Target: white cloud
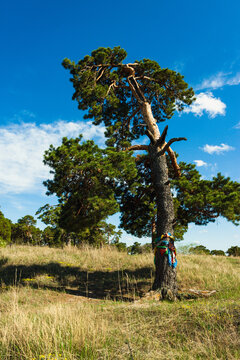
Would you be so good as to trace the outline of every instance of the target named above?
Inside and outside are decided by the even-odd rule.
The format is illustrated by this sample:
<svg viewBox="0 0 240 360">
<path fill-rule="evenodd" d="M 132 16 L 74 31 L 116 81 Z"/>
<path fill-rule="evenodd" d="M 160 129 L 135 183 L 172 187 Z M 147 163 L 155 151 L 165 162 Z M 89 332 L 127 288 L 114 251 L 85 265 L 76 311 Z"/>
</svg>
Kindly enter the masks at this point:
<svg viewBox="0 0 240 360">
<path fill-rule="evenodd" d="M 208 117 L 213 118 L 219 115 L 225 115 L 226 104 L 223 103 L 219 98 L 215 98 L 213 94 L 209 92 L 204 93 L 202 92 L 196 95 L 196 100 L 190 107 L 186 108 L 185 108 L 184 112 L 191 113 L 192 113 L 197 116 L 202 116 L 205 112 L 210 116 Z"/>
<path fill-rule="evenodd" d="M 49 168 L 43 165 L 43 157 L 44 151 L 48 149 L 51 143 L 55 146 L 60 145 L 62 137 L 75 137 L 82 133 L 85 140 L 94 138 L 99 144 L 103 144 L 104 140 L 104 132 L 105 130 L 103 126 L 95 126 L 90 122 L 75 122 L 59 120 L 50 124 L 22 123 L 0 128 L 0 193 L 17 193 L 32 192 L 41 186 L 43 180 L 49 178 Z"/>
<path fill-rule="evenodd" d="M 227 85 L 231 86 L 240 84 L 240 73 L 236 73 L 233 77 L 231 73 L 226 73 L 220 72 L 215 75 L 214 75 L 207 79 L 204 79 L 201 84 L 195 87 L 197 89 L 195 90 L 208 89 L 216 89 L 224 86 Z"/>
<path fill-rule="evenodd" d="M 233 127 L 236 129 L 240 129 L 240 122 L 238 123 Z"/>
<path fill-rule="evenodd" d="M 235 149 L 231 146 L 222 143 L 221 145 L 210 145 L 206 144 L 202 149 L 203 151 L 208 153 L 211 154 L 222 154 L 223 152 L 227 152 Z"/>
<path fill-rule="evenodd" d="M 205 166 L 208 166 L 208 164 L 202 160 L 195 160 L 193 161 L 197 164 L 195 165 L 199 167 Z"/>
</svg>

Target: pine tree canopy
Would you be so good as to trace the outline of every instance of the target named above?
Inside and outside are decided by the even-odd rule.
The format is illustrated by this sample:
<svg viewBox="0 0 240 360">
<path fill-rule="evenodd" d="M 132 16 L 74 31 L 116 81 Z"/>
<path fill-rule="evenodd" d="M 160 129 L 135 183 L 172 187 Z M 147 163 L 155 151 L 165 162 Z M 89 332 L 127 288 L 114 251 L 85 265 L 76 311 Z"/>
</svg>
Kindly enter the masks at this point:
<svg viewBox="0 0 240 360">
<path fill-rule="evenodd" d="M 71 81 L 75 90 L 72 98 L 77 101 L 79 109 L 86 111 L 85 119 L 93 119 L 93 123 L 97 125 L 103 122 L 106 128 L 107 144 L 121 148 L 129 146 L 132 141 L 137 139 L 145 133 L 146 129 L 140 107 L 141 102 L 147 101 L 151 106 L 153 115 L 157 122 L 161 122 L 171 118 L 176 109 L 180 111 L 187 105 L 190 105 L 194 99 L 194 93 L 192 88 L 189 88 L 182 75 L 166 68 L 162 69 L 157 62 L 147 59 L 140 60 L 133 63 L 124 64 L 127 54 L 125 50 L 118 47 L 112 48 L 100 48 L 92 52 L 90 56 L 86 56 L 81 60 L 76 63 L 67 59 L 63 59 L 63 66 L 70 71 L 71 76 Z"/>
<path fill-rule="evenodd" d="M 176 239 L 182 239 L 185 232 L 187 231 L 189 222 L 198 225 L 205 225 L 210 222 L 215 222 L 217 217 L 222 216 L 236 225 L 240 223 L 240 184 L 224 177 L 219 173 L 210 180 L 203 180 L 195 165 L 181 162 L 179 164 L 182 174 L 180 178 L 176 178 L 173 170 L 170 165 L 170 159 L 168 155 L 167 159 L 169 171 L 169 177 L 174 198 L 175 216 L 174 234 Z M 157 213 L 156 204 L 156 196 L 151 178 L 151 172 L 147 155 L 138 155 L 136 159 L 136 165 L 138 173 L 137 177 L 121 188 L 119 188 L 117 193 L 121 211 L 120 220 L 120 226 L 127 232 L 139 237 L 151 235 L 152 227 L 152 222 Z"/>
<path fill-rule="evenodd" d="M 97 224 L 108 216 L 117 212 L 119 208 L 115 198 L 115 188 L 130 178 L 132 179 L 136 173 L 135 162 L 130 152 L 118 152 L 112 148 L 101 149 L 92 141 L 81 142 L 82 137 L 80 135 L 77 139 L 71 139 L 63 138 L 62 145 L 56 148 L 51 145 L 48 151 L 45 152 L 44 163 L 51 167 L 51 171 L 54 175 L 53 179 L 45 181 L 44 184 L 48 188 L 47 195 L 56 194 L 61 205 L 59 220 L 59 226 L 69 232 L 77 232 L 84 229 L 89 228 Z"/>
</svg>

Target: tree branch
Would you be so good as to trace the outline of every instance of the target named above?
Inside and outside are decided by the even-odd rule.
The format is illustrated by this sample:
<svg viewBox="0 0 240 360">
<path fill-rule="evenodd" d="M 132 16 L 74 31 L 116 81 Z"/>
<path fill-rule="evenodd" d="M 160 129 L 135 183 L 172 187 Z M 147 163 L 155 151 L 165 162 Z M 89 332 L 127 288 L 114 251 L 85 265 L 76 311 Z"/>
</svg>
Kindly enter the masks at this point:
<svg viewBox="0 0 240 360">
<path fill-rule="evenodd" d="M 176 177 L 180 177 L 181 175 L 181 170 L 177 162 L 177 160 L 174 152 L 171 148 L 170 146 L 167 150 L 169 156 L 175 173 Z"/>
<path fill-rule="evenodd" d="M 96 80 L 96 82 L 101 78 L 105 71 L 105 68 L 102 68 L 100 74 Z"/>
<path fill-rule="evenodd" d="M 86 64 L 85 69 L 90 69 L 90 70 L 98 68 L 109 67 L 113 68 L 114 67 L 124 67 L 128 66 L 133 67 L 139 66 L 139 64 L 137 63 L 129 63 L 127 64 L 100 64 L 90 65 L 92 66 L 87 65 Z"/>
<path fill-rule="evenodd" d="M 134 84 L 135 88 L 136 92 L 137 90 L 138 95 L 141 99 L 141 102 L 145 102 L 146 100 L 144 95 L 140 88 L 138 83 L 135 77 L 133 76 L 128 77 L 131 78 Z"/>
<path fill-rule="evenodd" d="M 131 119 L 136 115 L 137 115 L 137 113 L 141 110 L 138 108 L 123 122 L 127 124 L 129 130 L 129 128 Z"/>
<path fill-rule="evenodd" d="M 168 128 L 168 124 L 164 129 L 159 139 L 157 140 L 155 145 L 157 146 L 155 147 L 160 147 L 161 145 L 165 143 L 165 139 L 167 134 Z"/>
<path fill-rule="evenodd" d="M 143 103 L 145 99 L 136 81 L 133 76 L 129 76 L 127 79 L 128 82 L 133 94 L 137 100 L 139 104 L 143 104 Z M 133 80 L 133 84 L 132 82 L 131 80 Z"/>
<path fill-rule="evenodd" d="M 164 154 L 168 149 L 173 142 L 181 141 L 184 140 L 188 140 L 184 137 L 179 137 L 181 138 L 173 138 L 166 143 L 161 151 L 160 150 L 158 154 L 159 156 Z"/>
<path fill-rule="evenodd" d="M 149 138 L 152 144 L 155 144 L 155 140 L 153 135 L 150 130 L 147 129 L 145 132 L 145 133 Z"/>
<path fill-rule="evenodd" d="M 170 147 L 170 145 L 174 142 L 184 140 L 188 140 L 185 137 L 181 138 L 172 138 L 169 142 L 164 145 L 163 149 L 158 152 L 158 156 L 160 156 L 164 154 L 166 150 L 168 152 L 172 165 L 176 175 L 176 177 L 180 177 L 181 175 L 181 171 L 179 165 L 177 164 L 177 160 L 174 152 Z M 165 127 L 164 131 L 166 129 Z"/>
<path fill-rule="evenodd" d="M 116 86 L 116 81 L 113 81 L 109 87 L 106 95 L 105 94 L 105 99 L 107 97 L 111 89 L 111 88 Z"/>
<path fill-rule="evenodd" d="M 124 151 L 137 150 L 144 150 L 148 151 L 148 147 L 149 149 L 148 145 L 134 145 L 129 147 Z"/>
</svg>

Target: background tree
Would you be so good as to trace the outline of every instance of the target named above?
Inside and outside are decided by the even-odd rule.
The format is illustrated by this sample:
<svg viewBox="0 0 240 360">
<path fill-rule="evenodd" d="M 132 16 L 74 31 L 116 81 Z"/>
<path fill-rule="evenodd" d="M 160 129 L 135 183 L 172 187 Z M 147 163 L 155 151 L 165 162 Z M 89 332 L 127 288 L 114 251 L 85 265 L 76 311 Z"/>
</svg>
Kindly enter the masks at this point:
<svg viewBox="0 0 240 360">
<path fill-rule="evenodd" d="M 151 244 L 147 244 L 141 245 L 142 244 L 138 242 L 134 242 L 134 244 L 133 245 L 128 247 L 128 252 L 132 255 L 139 254 L 148 253 L 152 252 L 152 249 Z"/>
<path fill-rule="evenodd" d="M 44 184 L 48 188 L 47 195 L 56 194 L 59 201 L 58 225 L 68 233 L 73 232 L 77 233 L 91 228 L 109 216 L 117 212 L 119 208 L 115 198 L 115 194 L 114 190 L 118 182 L 125 181 L 130 177 L 133 177 L 136 172 L 134 161 L 128 153 L 119 153 L 109 148 L 102 150 L 92 141 L 87 141 L 80 144 L 82 137 L 74 139 L 63 138 L 62 145 L 56 148 L 51 145 L 49 150 L 45 152 L 44 163 L 50 167 L 51 171 L 54 175 L 53 179 L 45 181 Z"/>
<path fill-rule="evenodd" d="M 193 254 L 204 255 L 202 254 L 206 255 L 210 255 L 210 250 L 206 248 L 206 247 L 202 245 L 197 245 L 199 246 L 191 247 L 189 250 L 190 253 Z"/>
<path fill-rule="evenodd" d="M 44 163 L 51 167 L 51 171 L 54 176 L 52 180 L 48 180 L 43 183 L 48 187 L 47 195 L 56 194 L 60 203 L 56 206 L 51 206 L 47 204 L 39 209 L 36 213 L 45 224 L 50 225 L 55 228 L 55 236 L 53 240 L 57 243 L 62 243 L 66 242 L 66 238 L 72 241 L 76 245 L 86 242 L 96 245 L 115 242 L 119 242 L 121 231 L 116 229 L 114 225 L 106 223 L 105 219 L 119 210 L 114 191 L 130 178 L 134 178 L 136 174 L 135 162 L 130 153 L 120 153 L 112 148 L 100 149 L 93 141 L 81 142 L 82 138 L 81 135 L 75 139 L 71 139 L 63 138 L 62 145 L 56 148 L 51 145 L 49 150 L 45 152 Z"/>
<path fill-rule="evenodd" d="M 0 212 L 0 247 L 3 246 L 5 246 L 11 242 L 11 221 L 5 217 L 1 211 Z"/>
<path fill-rule="evenodd" d="M 185 105 L 190 105 L 194 98 L 194 92 L 183 79 L 182 75 L 168 69 L 163 69 L 154 61 L 146 59 L 126 64 L 122 63 L 127 54 L 123 49 L 117 47 L 113 49 L 107 48 L 100 48 L 92 52 L 90 56 L 86 56 L 76 64 L 67 59 L 63 60 L 63 66 L 70 71 L 72 76 L 71 80 L 75 89 L 73 99 L 77 99 L 79 109 L 86 111 L 85 118 L 91 118 L 96 125 L 104 122 L 108 139 L 107 145 L 114 145 L 118 149 L 125 149 L 130 146 L 132 141 L 147 133 L 151 141 L 150 146 L 135 146 L 130 149 L 143 149 L 148 151 L 152 176 L 152 180 L 156 195 L 157 213 L 157 236 L 169 232 L 173 233 L 173 224 L 175 220 L 173 200 L 169 183 L 165 152 L 170 154 L 175 171 L 179 175 L 179 169 L 173 152 L 170 147 L 173 142 L 185 139 L 186 138 L 175 138 L 166 143 L 167 126 L 161 136 L 157 123 L 164 121 L 171 118 L 175 109 L 182 111 Z M 161 289 L 162 296 L 170 291 L 173 296 L 177 293 L 176 278 L 176 270 L 168 265 L 167 257 L 156 256 L 156 274 L 154 286 Z"/>
<path fill-rule="evenodd" d="M 222 250 L 211 250 L 210 254 L 211 252 L 211 255 L 222 256 L 226 256 L 225 252 Z"/>
<path fill-rule="evenodd" d="M 29 215 L 26 215 L 18 220 L 16 224 L 12 224 L 12 228 L 11 239 L 12 243 L 21 244 L 25 244 L 40 245 L 41 243 L 41 235 L 42 233 L 40 229 L 35 226 L 36 225 L 36 221 L 33 216 Z"/>
<path fill-rule="evenodd" d="M 240 247 L 236 246 L 231 246 L 233 247 L 230 247 L 227 251 L 228 256 L 233 256 L 235 257 L 240 256 Z"/>
<path fill-rule="evenodd" d="M 176 239 L 182 239 L 184 234 L 188 227 L 189 223 L 193 223 L 197 225 L 206 225 L 207 223 L 216 221 L 217 217 L 221 216 L 237 225 L 240 219 L 240 184 L 222 176 L 220 173 L 215 177 L 210 180 L 204 180 L 194 164 L 189 164 L 182 162 L 178 163 L 182 174 L 180 178 L 176 178 L 174 172 L 170 166 L 170 159 L 168 155 L 167 160 L 169 168 L 169 177 L 173 195 L 175 214 L 174 232 Z M 139 237 L 151 235 L 156 215 L 156 195 L 151 180 L 151 172 L 147 155 L 141 156 L 136 156 L 137 177 L 118 189 L 118 200 L 120 204 L 121 218 L 120 226 L 127 232 Z"/>
</svg>

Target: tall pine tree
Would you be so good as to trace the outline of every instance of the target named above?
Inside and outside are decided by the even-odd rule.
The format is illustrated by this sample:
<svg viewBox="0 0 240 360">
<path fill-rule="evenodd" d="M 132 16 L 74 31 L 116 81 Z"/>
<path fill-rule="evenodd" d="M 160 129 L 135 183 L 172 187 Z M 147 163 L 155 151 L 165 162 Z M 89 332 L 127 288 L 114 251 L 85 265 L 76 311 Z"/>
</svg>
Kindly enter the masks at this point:
<svg viewBox="0 0 240 360">
<path fill-rule="evenodd" d="M 157 62 L 145 59 L 131 63 L 122 63 L 127 55 L 125 50 L 115 46 L 115 48 L 99 48 L 76 63 L 66 58 L 63 62 L 63 66 L 70 71 L 71 79 L 74 89 L 73 100 L 77 100 L 79 109 L 85 112 L 84 119 L 92 119 L 94 125 L 104 124 L 106 128 L 107 145 L 115 147 L 118 151 L 133 150 L 146 150 L 151 173 L 146 182 L 151 181 L 147 189 L 141 189 L 141 183 L 137 191 L 140 197 L 139 208 L 136 201 L 134 208 L 128 207 L 128 214 L 134 211 L 131 222 L 131 229 L 135 228 L 140 233 L 146 231 L 145 225 L 148 218 L 142 210 L 145 205 L 145 210 L 149 209 L 151 218 L 156 217 L 156 230 L 158 238 L 167 233 L 173 234 L 177 222 L 182 221 L 182 230 L 190 221 L 202 223 L 220 215 L 221 197 L 214 198 L 214 188 L 217 192 L 218 184 L 225 181 L 218 176 L 211 185 L 199 182 L 196 186 L 194 181 L 192 190 L 187 183 L 187 177 L 183 177 L 179 185 L 179 192 L 177 202 L 174 207 L 169 174 L 173 170 L 175 178 L 180 176 L 180 169 L 171 146 L 176 141 L 187 140 L 183 137 L 173 138 L 166 142 L 168 128 L 166 125 L 161 134 L 158 125 L 173 116 L 175 110 L 181 111 L 194 101 L 194 92 L 184 80 L 182 75 L 174 71 L 161 68 Z M 167 256 L 161 256 L 160 251 L 156 251 L 156 271 L 154 287 L 160 291 L 163 298 L 168 297 L 174 298 L 177 294 L 176 269 L 169 265 Z M 150 141 L 149 145 L 135 145 L 131 143 L 144 135 L 148 135 Z M 234 220 L 233 207 L 232 210 L 224 209 L 223 213 Z M 138 214 L 146 218 L 134 225 L 134 220 Z M 195 192 L 198 201 L 194 204 L 191 191 Z M 207 197 L 207 189 L 212 186 L 211 196 Z M 167 163 L 166 152 L 169 156 L 171 169 Z M 236 200 L 236 195 L 232 194 L 232 198 Z M 202 207 L 203 211 L 198 211 L 198 207 Z M 228 197 L 227 191 L 222 196 Z M 213 200 L 215 206 L 210 205 Z M 203 192 L 202 196 L 197 191 Z M 239 218 L 234 219 L 239 222 Z M 125 202 L 126 206 L 130 205 Z"/>
</svg>

